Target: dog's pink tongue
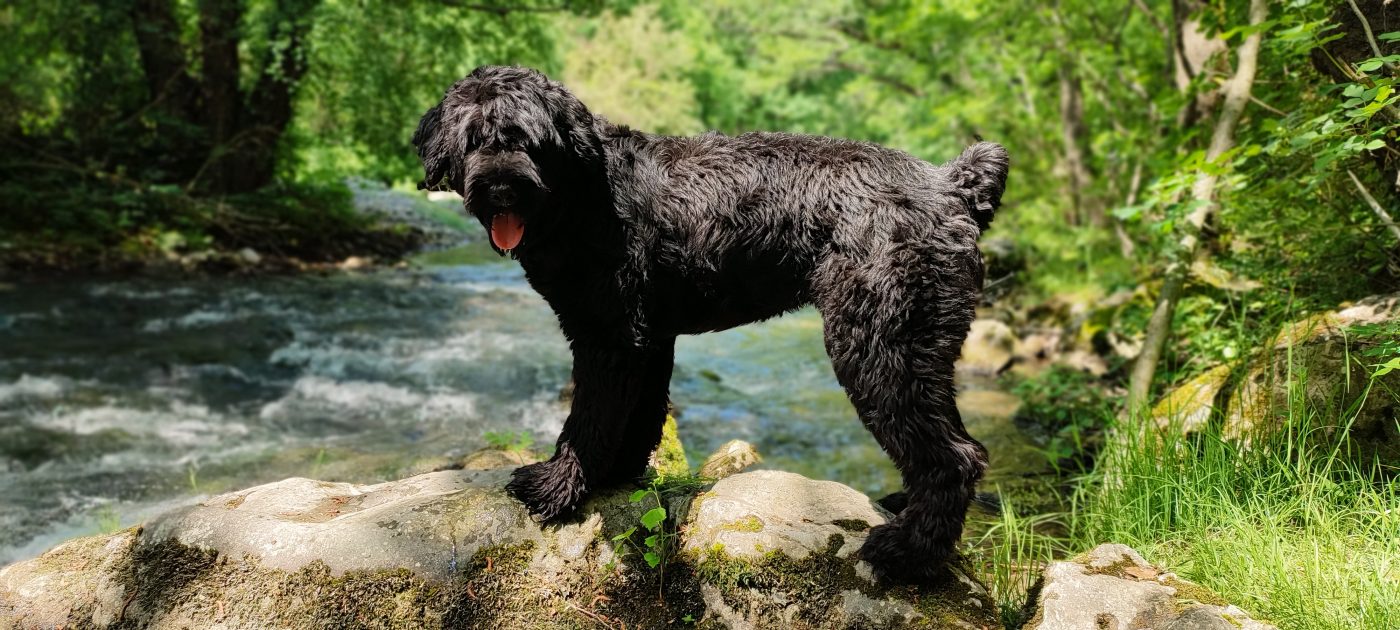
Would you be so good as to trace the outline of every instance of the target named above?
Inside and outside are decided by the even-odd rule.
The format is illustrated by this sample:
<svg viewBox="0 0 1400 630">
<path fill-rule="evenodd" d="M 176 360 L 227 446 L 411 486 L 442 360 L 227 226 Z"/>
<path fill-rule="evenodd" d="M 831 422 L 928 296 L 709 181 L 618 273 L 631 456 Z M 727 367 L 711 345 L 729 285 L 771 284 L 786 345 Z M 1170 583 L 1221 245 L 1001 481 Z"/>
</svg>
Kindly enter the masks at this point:
<svg viewBox="0 0 1400 630">
<path fill-rule="evenodd" d="M 492 222 L 490 233 L 493 243 L 502 250 L 511 250 L 517 247 L 523 237 L 524 225 L 520 217 L 514 213 L 504 212 L 494 216 Z"/>
</svg>

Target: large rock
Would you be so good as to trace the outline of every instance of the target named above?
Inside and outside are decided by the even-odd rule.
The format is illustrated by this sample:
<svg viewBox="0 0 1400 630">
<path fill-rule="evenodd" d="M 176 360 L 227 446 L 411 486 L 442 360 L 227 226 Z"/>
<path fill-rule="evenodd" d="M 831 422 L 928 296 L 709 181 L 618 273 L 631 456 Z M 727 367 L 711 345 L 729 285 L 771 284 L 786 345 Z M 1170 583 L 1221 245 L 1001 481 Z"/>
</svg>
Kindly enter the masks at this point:
<svg viewBox="0 0 1400 630">
<path fill-rule="evenodd" d="M 1217 366 L 1169 393 L 1153 411 L 1159 425 L 1175 424 L 1189 431 L 1199 429 L 1211 418 L 1223 418 L 1223 434 L 1229 438 L 1249 442 L 1260 432 L 1282 428 L 1294 410 L 1291 406 L 1298 399 L 1326 425 L 1314 427 L 1330 434 L 1343 428 L 1337 421 L 1355 419 L 1347 428 L 1351 455 L 1366 463 L 1376 459 L 1389 466 L 1400 466 L 1400 370 L 1371 380 L 1378 358 L 1367 356 L 1370 350 L 1394 341 L 1390 331 L 1400 327 L 1400 294 L 1367 298 L 1334 311 L 1314 315 L 1286 326 L 1261 349 L 1239 365 Z M 1365 334 L 1365 326 L 1380 327 Z"/>
<path fill-rule="evenodd" d="M 1122 544 L 1104 544 L 1073 560 L 1050 563 L 1044 572 L 1032 618 L 1024 626 L 1025 630 L 1135 629 L 1140 630 L 1276 630 L 1274 626 L 1253 619 L 1242 610 L 1225 602 L 1206 588 L 1181 579 L 1150 564 L 1134 550 Z"/>
<path fill-rule="evenodd" d="M 1172 391 L 1153 407 L 1152 417 L 1160 429 L 1174 428 L 1184 432 L 1193 432 L 1205 428 L 1213 417 L 1218 416 L 1217 399 L 1225 388 L 1232 371 L 1232 365 L 1220 365 L 1198 375 Z"/>
<path fill-rule="evenodd" d="M 630 488 L 601 494 L 567 522 L 540 527 L 502 490 L 510 468 L 446 470 L 370 486 L 292 479 L 222 495 L 121 533 L 72 540 L 34 559 L 0 569 L 0 628 L 107 627 L 185 628 L 422 627 L 553 628 L 598 627 L 658 628 L 693 621 L 707 628 L 817 628 L 992 627 L 997 617 L 984 588 L 957 566 L 939 583 L 919 587 L 879 585 L 871 581 L 869 567 L 853 558 L 869 528 L 889 518 L 869 498 L 845 486 L 772 471 L 737 474 L 707 488 L 688 478 L 673 481 L 660 498 L 670 513 L 657 532 L 668 561 L 658 568 L 648 567 L 641 515 L 659 504 L 653 495 L 633 504 Z"/>
<path fill-rule="evenodd" d="M 996 608 L 985 587 L 969 576 L 965 565 L 949 565 L 936 590 L 878 587 L 872 580 L 869 566 L 853 558 L 872 527 L 886 523 L 891 515 L 863 494 L 836 482 L 811 480 L 796 474 L 778 471 L 758 471 L 726 477 L 695 499 L 685 530 L 682 555 L 708 578 L 699 586 L 708 610 L 729 628 L 835 627 L 840 628 L 990 628 L 999 625 Z"/>
<path fill-rule="evenodd" d="M 1370 376 L 1378 359 L 1366 359 L 1367 352 L 1381 344 L 1394 342 L 1393 336 L 1359 335 L 1356 327 L 1370 325 L 1400 327 L 1400 294 L 1368 298 L 1336 311 L 1310 317 L 1283 328 L 1263 354 L 1249 365 L 1225 413 L 1225 435 L 1232 437 L 1248 437 L 1251 433 L 1280 426 L 1290 413 L 1289 375 L 1305 385 L 1300 392 L 1305 403 L 1328 420 L 1346 419 L 1347 411 L 1355 407 L 1355 420 L 1348 429 L 1351 443 L 1362 460 L 1377 459 L 1392 466 L 1400 464 L 1400 370 L 1371 381 Z M 1327 432 L 1339 430 L 1341 426 L 1325 426 Z"/>
</svg>

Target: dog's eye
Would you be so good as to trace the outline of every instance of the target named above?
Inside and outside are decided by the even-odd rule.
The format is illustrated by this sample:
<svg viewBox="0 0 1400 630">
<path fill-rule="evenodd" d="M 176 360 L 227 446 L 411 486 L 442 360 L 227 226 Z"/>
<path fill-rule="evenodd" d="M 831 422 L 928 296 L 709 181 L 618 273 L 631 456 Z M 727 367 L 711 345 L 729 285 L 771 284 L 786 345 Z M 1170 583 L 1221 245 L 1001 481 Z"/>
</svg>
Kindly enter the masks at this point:
<svg viewBox="0 0 1400 630">
<path fill-rule="evenodd" d="M 516 150 L 528 144 L 529 136 L 523 128 L 515 125 L 509 125 L 501 128 L 499 133 L 502 146 L 501 150 Z"/>
</svg>

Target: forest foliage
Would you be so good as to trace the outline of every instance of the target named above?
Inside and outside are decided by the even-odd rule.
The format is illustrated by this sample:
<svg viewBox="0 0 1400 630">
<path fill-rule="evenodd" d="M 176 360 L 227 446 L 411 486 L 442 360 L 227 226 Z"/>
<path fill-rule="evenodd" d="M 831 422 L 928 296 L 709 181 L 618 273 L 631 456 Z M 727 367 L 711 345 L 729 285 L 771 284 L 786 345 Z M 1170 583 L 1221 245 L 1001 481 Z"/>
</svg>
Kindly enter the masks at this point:
<svg viewBox="0 0 1400 630">
<path fill-rule="evenodd" d="M 1290 443 L 1246 452 L 1211 434 L 1160 440 L 1111 426 L 1134 421 L 1117 395 L 1159 312 L 1165 340 L 1142 385 L 1153 395 L 1213 366 L 1243 359 L 1287 322 L 1349 300 L 1400 289 L 1400 4 L 1383 0 L 818 0 L 771 2 L 736 0 L 10 0 L 0 16 L 0 269 L 81 265 L 249 248 L 307 259 L 335 259 L 406 240 L 377 228 L 351 209 L 348 177 L 412 191 L 422 173 L 409 141 L 419 117 L 456 80 L 480 64 L 528 64 L 562 81 L 596 112 L 616 122 L 667 134 L 773 130 L 867 139 L 943 163 L 979 137 L 1006 144 L 1014 161 L 1003 208 L 983 240 L 997 314 L 1011 321 L 1040 306 L 1071 301 L 1098 309 L 1080 331 L 1114 346 L 1106 376 L 1059 369 L 1015 387 L 1027 413 L 1045 420 L 1049 453 L 1067 475 L 1094 468 L 1096 476 L 1077 478 L 1069 523 L 1080 548 L 1110 538 L 1149 548 L 1287 627 L 1395 627 L 1395 488 Z M 1040 529 L 1061 516 L 1042 513 L 1022 522 L 1008 502 L 993 586 L 1014 623 L 1025 595 L 1025 568 L 1050 554 Z M 1297 408 L 1285 427 L 1337 420 Z M 1236 124 L 1221 126 L 1231 93 L 1245 95 Z M 1397 370 L 1393 343 L 1372 360 Z"/>
<path fill-rule="evenodd" d="M 1250 28 L 1245 2 L 1106 0 L 1015 1 L 817 0 L 810 2 L 539 0 L 414 0 L 126 0 L 102 3 L 20 0 L 1 8 L 0 187 L 6 200 L 0 249 L 10 259 L 40 250 L 68 252 L 187 250 L 357 227 L 340 191 L 347 176 L 408 187 L 420 176 L 408 139 L 416 120 L 450 83 L 481 63 L 532 65 L 563 81 L 605 117 L 656 132 L 782 130 L 871 140 L 941 163 L 978 137 L 1006 143 L 1015 161 L 1005 209 L 987 238 L 1010 243 L 1019 264 L 1014 282 L 1028 297 L 1137 291 L 1115 323 L 1130 337 L 1145 326 L 1162 271 L 1174 260 L 1184 219 L 1198 206 L 1188 191 L 1203 172 L 1219 176 L 1218 203 L 1191 264 L 1192 278 L 1173 318 L 1189 331 L 1166 349 L 1164 381 L 1241 353 L 1234 333 L 1202 324 L 1259 320 L 1395 288 L 1400 231 L 1377 211 L 1396 206 L 1399 105 L 1400 13 L 1378 0 L 1355 2 L 1373 29 L 1369 39 L 1349 2 L 1294 0 L 1268 3 L 1267 21 Z M 1208 163 L 1205 150 L 1240 43 L 1254 31 L 1264 35 L 1257 76 L 1231 151 Z M 280 233 L 257 227 L 288 224 Z"/>
</svg>

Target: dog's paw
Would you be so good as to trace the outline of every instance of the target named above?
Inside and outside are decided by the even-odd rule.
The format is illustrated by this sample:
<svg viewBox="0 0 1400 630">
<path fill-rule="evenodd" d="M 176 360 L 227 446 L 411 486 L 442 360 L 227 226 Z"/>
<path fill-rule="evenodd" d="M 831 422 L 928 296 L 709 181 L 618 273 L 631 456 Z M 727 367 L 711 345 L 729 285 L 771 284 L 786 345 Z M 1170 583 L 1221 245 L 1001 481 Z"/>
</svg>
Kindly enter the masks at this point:
<svg viewBox="0 0 1400 630">
<path fill-rule="evenodd" d="M 516 469 L 512 474 L 512 478 L 505 489 L 524 504 L 531 513 L 544 522 L 571 514 L 581 502 L 587 490 L 585 480 L 581 470 L 571 457 L 557 457 L 548 461 L 532 464 Z"/>
<path fill-rule="evenodd" d="M 943 572 L 944 566 L 952 554 L 951 545 L 915 544 L 912 540 L 921 538 L 897 523 L 873 527 L 859 552 L 861 559 L 871 564 L 875 576 L 882 581 L 892 583 L 922 583 L 932 581 Z"/>
</svg>

